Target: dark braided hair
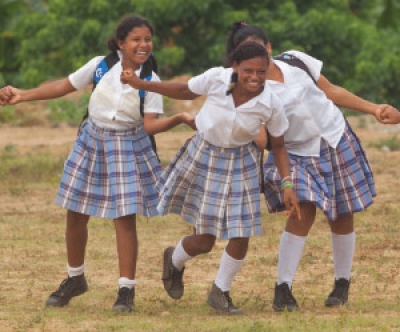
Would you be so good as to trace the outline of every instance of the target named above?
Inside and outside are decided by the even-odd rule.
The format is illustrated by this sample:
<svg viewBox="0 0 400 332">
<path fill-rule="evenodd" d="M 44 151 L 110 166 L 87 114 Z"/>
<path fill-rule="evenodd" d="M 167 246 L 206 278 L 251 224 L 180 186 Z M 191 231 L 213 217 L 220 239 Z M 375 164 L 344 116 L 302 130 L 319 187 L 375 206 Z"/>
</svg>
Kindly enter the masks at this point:
<svg viewBox="0 0 400 332">
<path fill-rule="evenodd" d="M 267 59 L 267 63 L 269 66 L 269 55 L 266 47 L 257 42 L 253 41 L 247 41 L 240 44 L 229 54 L 228 58 L 231 64 L 235 63 L 238 65 L 243 61 L 251 59 L 258 57 L 264 57 Z M 233 90 L 236 85 L 238 78 L 238 73 L 233 72 L 231 77 L 231 81 L 227 90 L 226 95 L 231 94 Z"/>
<path fill-rule="evenodd" d="M 115 35 L 108 40 L 107 45 L 109 49 L 113 52 L 119 51 L 118 41 L 123 41 L 132 30 L 137 27 L 141 27 L 145 26 L 149 29 L 152 35 L 154 35 L 154 30 L 152 26 L 149 21 L 142 17 L 137 15 L 130 15 L 123 18 L 118 25 L 115 31 Z"/>
<path fill-rule="evenodd" d="M 245 40 L 250 37 L 261 40 L 263 41 L 266 46 L 269 42 L 269 39 L 262 29 L 261 29 L 256 26 L 250 25 L 242 21 L 238 21 L 231 25 L 226 45 L 226 57 L 224 61 L 224 67 L 230 67 L 231 63 L 228 55 L 241 43 Z"/>
</svg>

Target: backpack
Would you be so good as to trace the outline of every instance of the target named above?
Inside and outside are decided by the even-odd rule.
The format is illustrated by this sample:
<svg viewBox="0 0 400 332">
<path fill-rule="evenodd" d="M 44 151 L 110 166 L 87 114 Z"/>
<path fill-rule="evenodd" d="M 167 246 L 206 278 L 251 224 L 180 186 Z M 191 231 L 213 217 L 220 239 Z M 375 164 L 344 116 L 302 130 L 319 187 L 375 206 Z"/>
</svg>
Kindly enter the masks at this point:
<svg viewBox="0 0 400 332">
<path fill-rule="evenodd" d="M 92 92 L 94 91 L 97 85 L 103 76 L 120 60 L 117 52 L 112 52 L 103 58 L 97 66 L 95 71 L 93 75 L 93 85 Z M 153 71 L 157 73 L 157 63 L 152 53 L 150 56 L 142 66 L 139 78 L 141 79 L 150 81 L 152 78 L 152 73 Z M 146 91 L 142 90 L 139 90 L 140 104 L 140 113 L 143 118 L 144 116 L 144 102 L 146 94 Z M 158 159 L 156 143 L 154 135 L 149 135 L 153 151 L 154 151 Z M 85 121 L 88 117 L 88 108 L 82 120 L 80 127 Z"/>
<path fill-rule="evenodd" d="M 307 73 L 316 85 L 317 85 L 317 83 L 315 79 L 312 75 L 308 67 L 302 60 L 295 56 L 291 54 L 287 53 L 282 53 L 278 55 L 273 57 L 274 60 L 279 60 L 286 63 L 290 65 L 301 69 Z M 267 130 L 267 144 L 265 148 L 269 151 L 272 149 L 269 132 Z"/>
</svg>

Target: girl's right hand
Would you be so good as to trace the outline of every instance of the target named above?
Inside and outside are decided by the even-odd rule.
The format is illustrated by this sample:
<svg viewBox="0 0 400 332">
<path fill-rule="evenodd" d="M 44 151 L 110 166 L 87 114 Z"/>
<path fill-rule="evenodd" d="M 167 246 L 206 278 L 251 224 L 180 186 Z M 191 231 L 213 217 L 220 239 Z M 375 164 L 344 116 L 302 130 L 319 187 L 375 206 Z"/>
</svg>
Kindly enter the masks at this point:
<svg viewBox="0 0 400 332">
<path fill-rule="evenodd" d="M 293 190 L 291 188 L 287 188 L 283 190 L 284 198 L 284 202 L 287 212 L 287 217 L 289 217 L 294 214 L 296 214 L 298 220 L 301 220 L 300 205 L 297 197 Z"/>
<path fill-rule="evenodd" d="M 9 105 L 13 105 L 18 103 L 21 102 L 21 95 L 20 97 L 21 92 L 22 91 L 11 86 L 7 86 L 0 89 L 0 105 L 4 106 Z"/>
</svg>

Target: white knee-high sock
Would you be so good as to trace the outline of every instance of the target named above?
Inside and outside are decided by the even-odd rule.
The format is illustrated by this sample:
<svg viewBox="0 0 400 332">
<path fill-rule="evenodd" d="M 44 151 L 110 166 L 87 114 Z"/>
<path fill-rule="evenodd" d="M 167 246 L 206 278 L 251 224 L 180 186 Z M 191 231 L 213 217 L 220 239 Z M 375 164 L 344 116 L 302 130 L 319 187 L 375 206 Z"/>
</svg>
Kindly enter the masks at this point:
<svg viewBox="0 0 400 332">
<path fill-rule="evenodd" d="M 83 274 L 84 274 L 85 267 L 85 263 L 78 267 L 72 267 L 67 264 L 67 272 L 69 277 L 73 277 L 82 275 Z"/>
<path fill-rule="evenodd" d="M 241 260 L 237 260 L 233 258 L 224 250 L 222 255 L 218 272 L 215 281 L 215 285 L 219 288 L 224 292 L 229 291 L 232 283 L 237 273 L 240 269 L 245 261 L 246 257 Z"/>
<path fill-rule="evenodd" d="M 175 268 L 181 271 L 184 266 L 186 261 L 192 258 L 192 256 L 188 255 L 184 248 L 182 243 L 183 239 L 182 238 L 176 246 L 172 256 L 172 263 Z"/>
<path fill-rule="evenodd" d="M 298 265 L 300 261 L 307 237 L 305 236 L 298 236 L 288 232 L 284 231 L 281 236 L 280 243 L 279 251 L 278 268 L 278 275 L 277 284 L 287 283 L 289 286 L 291 288 Z"/>
<path fill-rule="evenodd" d="M 333 257 L 335 276 L 336 280 L 342 278 L 350 280 L 353 258 L 355 250 L 356 241 L 356 237 L 355 232 L 343 235 L 341 235 L 331 232 L 332 247 Z"/>
</svg>

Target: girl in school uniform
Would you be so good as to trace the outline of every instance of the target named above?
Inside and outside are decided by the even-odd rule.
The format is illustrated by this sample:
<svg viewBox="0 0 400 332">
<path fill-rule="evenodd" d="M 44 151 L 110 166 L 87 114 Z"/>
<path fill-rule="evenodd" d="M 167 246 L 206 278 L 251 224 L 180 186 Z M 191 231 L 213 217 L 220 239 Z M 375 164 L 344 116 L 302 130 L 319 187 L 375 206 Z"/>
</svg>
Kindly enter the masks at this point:
<svg viewBox="0 0 400 332">
<path fill-rule="evenodd" d="M 362 211 L 371 205 L 376 194 L 372 171 L 360 141 L 336 105 L 373 115 L 382 123 L 394 121 L 397 111 L 392 106 L 385 104 L 378 105 L 363 99 L 338 86 L 331 83 L 321 74 L 322 62 L 302 52 L 296 51 L 285 52 L 301 60 L 306 66 L 309 72 L 282 61 L 271 59 L 267 77 L 273 91 L 281 98 L 289 122 L 289 126 L 284 136 L 290 162 L 290 177 L 300 203 L 301 219 L 295 214 L 290 215 L 280 240 L 278 270 L 273 306 L 276 311 L 292 311 L 300 308 L 292 293 L 292 285 L 309 231 L 315 220 L 317 207 L 324 212 L 329 222 L 331 234 L 335 279 L 333 289 L 325 301 L 326 307 L 341 305 L 348 301 L 351 268 L 355 248 L 354 213 Z M 267 206 L 270 212 L 280 211 L 284 208 L 283 193 L 280 187 L 281 177 L 275 164 L 276 155 L 272 150 L 264 165 L 265 185 L 263 189 Z M 271 53 L 271 45 L 266 35 L 260 28 L 241 22 L 237 22 L 232 25 L 227 44 L 227 53 L 249 40 L 258 41 Z"/>
<path fill-rule="evenodd" d="M 195 233 L 181 239 L 175 247 L 169 247 L 164 250 L 163 281 L 165 290 L 173 299 L 180 299 L 184 292 L 183 275 L 186 261 L 198 255 L 211 252 L 217 238 L 229 241 L 221 258 L 220 267 L 208 297 L 207 303 L 219 313 L 234 315 L 243 312 L 233 304 L 229 291 L 235 276 L 245 261 L 249 243 L 249 237 L 261 234 L 261 220 L 259 186 L 259 150 L 252 140 L 258 135 L 265 135 L 265 131 L 259 129 L 265 126 L 270 131 L 278 169 L 282 178 L 287 180 L 283 185 L 285 205 L 290 214 L 298 212 L 297 199 L 292 190 L 292 183 L 288 181 L 289 167 L 287 155 L 282 136 L 288 125 L 279 99 L 271 91 L 266 78 L 269 62 L 269 57 L 265 47 L 257 43 L 247 42 L 237 48 L 231 55 L 232 68 L 215 67 L 210 69 L 202 74 L 192 78 L 187 84 L 174 82 L 145 82 L 138 79 L 132 71 L 124 71 L 121 76 L 121 80 L 136 88 L 159 93 L 176 99 L 193 99 L 201 95 L 208 96 L 196 119 L 197 134 L 187 141 L 164 172 L 156 185 L 161 194 L 158 208 L 161 214 L 176 213 L 195 228 Z"/>
<path fill-rule="evenodd" d="M 22 102 L 57 98 L 92 84 L 94 75 L 105 74 L 98 83 L 90 98 L 88 119 L 81 127 L 71 152 L 66 162 L 56 201 L 57 204 L 67 209 L 66 242 L 68 263 L 67 268 L 68 275 L 56 291 L 52 293 L 45 303 L 46 307 L 62 307 L 67 305 L 73 297 L 83 294 L 88 288 L 85 276 L 85 252 L 88 236 L 87 226 L 90 216 L 113 219 L 115 228 L 120 272 L 118 295 L 113 307 L 113 311 L 133 311 L 134 305 L 137 255 L 138 247 L 136 227 L 136 213 L 148 217 L 157 215 L 158 194 L 154 185 L 162 172 L 157 156 L 153 150 L 149 135 L 167 130 L 180 123 L 185 123 L 194 128 L 194 119 L 191 115 L 183 113 L 167 118 L 157 118 L 163 111 L 162 96 L 151 92 L 146 95 L 144 103 L 144 118 L 141 114 L 139 91 L 120 82 L 120 75 L 124 68 L 131 68 L 139 74 L 141 69 L 152 53 L 153 28 L 147 20 L 139 16 L 127 16 L 119 23 L 114 36 L 108 42 L 109 48 L 118 61 L 104 74 L 104 67 L 98 67 L 104 56 L 95 57 L 75 72 L 65 78 L 41 85 L 35 89 L 23 90 L 8 86 L 0 90 L 1 105 L 10 105 Z M 158 77 L 153 71 L 151 80 L 159 81 Z"/>
</svg>

